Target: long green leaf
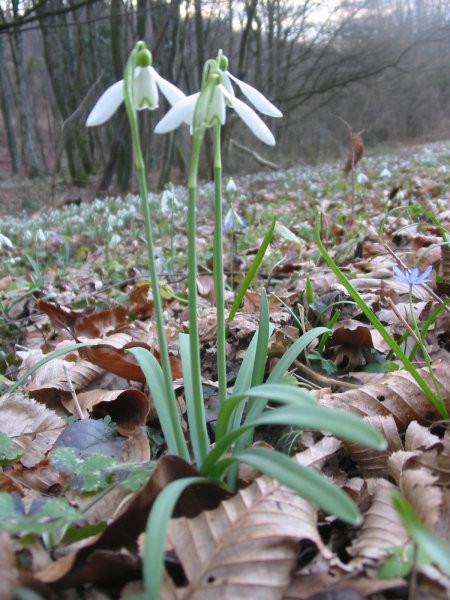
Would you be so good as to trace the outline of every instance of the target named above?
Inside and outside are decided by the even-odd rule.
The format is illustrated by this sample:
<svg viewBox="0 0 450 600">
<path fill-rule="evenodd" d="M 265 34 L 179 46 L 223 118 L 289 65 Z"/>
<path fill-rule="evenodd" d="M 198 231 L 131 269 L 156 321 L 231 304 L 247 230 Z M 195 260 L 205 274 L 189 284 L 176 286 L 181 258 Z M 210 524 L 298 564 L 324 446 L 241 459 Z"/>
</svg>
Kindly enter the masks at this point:
<svg viewBox="0 0 450 600">
<path fill-rule="evenodd" d="M 246 463 L 283 484 L 315 504 L 324 511 L 352 524 L 359 524 L 361 520 L 360 512 L 351 499 L 339 488 L 327 480 L 315 470 L 305 467 L 283 454 L 263 447 L 246 449 L 235 455 L 236 460 Z"/>
<path fill-rule="evenodd" d="M 225 435 L 228 429 L 228 424 L 232 413 L 237 405 L 248 397 L 262 398 L 279 402 L 300 406 L 317 405 L 317 401 L 305 390 L 292 385 L 282 384 L 267 383 L 248 389 L 245 393 L 234 395 L 228 398 L 224 405 L 220 407 L 216 424 L 216 441 Z"/>
<path fill-rule="evenodd" d="M 187 487 L 194 484 L 217 483 L 217 481 L 210 478 L 196 477 L 188 477 L 170 482 L 159 494 L 154 503 L 147 521 L 146 530 L 145 546 L 143 568 L 143 577 L 147 600 L 159 600 L 162 577 L 164 558 L 164 551 L 168 525 L 175 506 L 180 496 Z"/>
<path fill-rule="evenodd" d="M 406 355 L 369 307 L 364 301 L 355 288 L 351 284 L 333 260 L 326 250 L 320 238 L 320 213 L 317 213 L 316 219 L 315 236 L 316 243 L 320 252 L 327 263 L 338 279 L 344 286 L 349 294 L 357 304 L 369 321 L 379 333 L 402 363 L 404 367 L 411 375 L 415 380 L 423 392 L 434 406 L 441 417 L 448 419 L 448 413 L 444 403 L 437 398 L 427 383 Z"/>
<path fill-rule="evenodd" d="M 201 465 L 209 450 L 209 439 L 207 431 L 203 398 L 198 398 L 194 397 L 192 381 L 191 361 L 189 334 L 179 334 L 179 348 L 182 365 L 186 406 L 190 433 L 190 437 L 195 459 L 197 465 Z"/>
<path fill-rule="evenodd" d="M 257 273 L 264 257 L 266 251 L 272 238 L 276 223 L 276 218 L 274 218 L 272 224 L 266 233 L 259 249 L 239 289 L 234 302 L 231 308 L 227 321 L 230 322 L 235 315 L 250 285 Z"/>
<path fill-rule="evenodd" d="M 60 357 L 80 348 L 89 346 L 93 346 L 97 345 L 97 342 L 79 342 L 55 351 L 46 355 L 39 361 L 34 365 L 22 376 L 13 384 L 9 390 L 10 393 L 12 393 L 19 387 L 25 383 L 30 376 L 42 366 L 52 360 Z"/>
<path fill-rule="evenodd" d="M 172 407 L 170 400 L 170 396 L 167 391 L 163 371 L 159 363 L 153 354 L 145 348 L 135 347 L 128 350 L 135 357 L 145 376 L 153 399 L 164 436 L 170 453 L 178 455 L 190 462 L 188 449 L 184 437 L 176 407 Z"/>
<path fill-rule="evenodd" d="M 424 526 L 419 517 L 405 498 L 396 491 L 392 491 L 391 497 L 395 507 L 399 514 L 405 527 L 418 547 L 425 552 L 429 559 L 440 567 L 446 574 L 450 576 L 450 547 Z"/>
<path fill-rule="evenodd" d="M 240 427 L 218 439 L 203 463 L 201 471 L 204 475 L 210 475 L 215 465 L 221 457 L 232 445 L 237 440 L 233 454 L 238 455 L 241 449 L 240 443 L 242 439 L 246 441 L 246 433 L 258 425 L 288 425 L 300 428 L 306 428 L 331 433 L 343 439 L 381 450 L 386 447 L 386 441 L 380 432 L 368 423 L 353 414 L 308 403 L 301 395 L 297 399 L 295 394 L 286 393 L 283 400 L 290 405 L 267 411 L 251 421 L 247 421 Z M 289 388 L 288 385 L 280 384 L 271 388 Z M 261 397 L 262 391 L 257 389 L 254 393 Z M 284 395 L 280 389 L 278 400 Z M 292 392 L 300 391 L 293 387 Z"/>
</svg>

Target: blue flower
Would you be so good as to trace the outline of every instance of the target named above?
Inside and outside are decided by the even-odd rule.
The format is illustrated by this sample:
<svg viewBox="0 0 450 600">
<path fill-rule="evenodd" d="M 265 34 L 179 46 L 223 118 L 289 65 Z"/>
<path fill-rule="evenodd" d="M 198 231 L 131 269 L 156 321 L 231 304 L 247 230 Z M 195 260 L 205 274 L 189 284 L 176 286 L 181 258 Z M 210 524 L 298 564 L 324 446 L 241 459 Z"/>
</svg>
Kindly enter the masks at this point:
<svg viewBox="0 0 450 600">
<path fill-rule="evenodd" d="M 244 229 L 248 226 L 245 222 L 236 211 L 232 206 L 228 211 L 225 217 L 223 224 L 223 230 L 227 230 L 234 229 L 235 226 L 238 226 L 240 228 Z"/>
<path fill-rule="evenodd" d="M 432 268 L 431 264 L 421 273 L 418 267 L 414 267 L 411 269 L 407 269 L 403 272 L 395 265 L 393 266 L 394 274 L 395 278 L 400 282 L 410 285 L 417 285 L 424 284 L 432 280 L 426 277 L 430 274 Z"/>
</svg>

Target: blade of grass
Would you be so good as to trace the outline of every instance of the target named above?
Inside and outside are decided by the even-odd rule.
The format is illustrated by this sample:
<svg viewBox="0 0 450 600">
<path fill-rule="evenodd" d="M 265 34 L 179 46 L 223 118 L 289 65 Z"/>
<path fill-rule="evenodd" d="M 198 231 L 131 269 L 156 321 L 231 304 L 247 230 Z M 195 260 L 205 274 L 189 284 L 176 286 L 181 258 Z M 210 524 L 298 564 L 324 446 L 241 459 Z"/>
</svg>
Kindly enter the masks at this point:
<svg viewBox="0 0 450 600">
<path fill-rule="evenodd" d="M 234 456 L 238 460 L 246 463 L 291 489 L 307 500 L 311 501 L 327 513 L 334 515 L 346 522 L 353 524 L 359 524 L 361 520 L 360 512 L 352 500 L 339 488 L 327 480 L 315 470 L 305 467 L 287 456 L 266 448 L 258 447 L 245 450 Z"/>
<path fill-rule="evenodd" d="M 207 430 L 203 398 L 195 398 L 193 390 L 190 354 L 190 347 L 189 334 L 179 334 L 179 348 L 182 365 L 186 405 L 190 432 L 190 437 L 195 459 L 198 466 L 202 464 L 209 451 L 209 440 Z"/>
<path fill-rule="evenodd" d="M 164 551 L 168 526 L 171 517 L 175 506 L 180 496 L 186 488 L 194 484 L 198 485 L 206 483 L 218 483 L 210 478 L 198 477 L 187 477 L 170 482 L 159 494 L 154 503 L 147 521 L 144 551 L 143 572 L 143 577 L 147 600 L 159 600 L 162 579 L 164 560 Z"/>
<path fill-rule="evenodd" d="M 170 396 L 166 388 L 166 384 L 163 369 L 153 354 L 145 348 L 135 347 L 128 350 L 135 357 L 145 376 L 153 399 L 168 448 L 170 453 L 180 456 L 189 462 L 190 458 L 189 453 L 180 422 L 176 404 L 170 403 Z"/>
<path fill-rule="evenodd" d="M 274 218 L 271 226 L 265 235 L 260 247 L 237 293 L 229 314 L 227 321 L 230 322 L 235 315 L 248 289 L 256 275 L 262 262 L 263 258 L 272 238 L 276 223 L 276 218 Z"/>
</svg>

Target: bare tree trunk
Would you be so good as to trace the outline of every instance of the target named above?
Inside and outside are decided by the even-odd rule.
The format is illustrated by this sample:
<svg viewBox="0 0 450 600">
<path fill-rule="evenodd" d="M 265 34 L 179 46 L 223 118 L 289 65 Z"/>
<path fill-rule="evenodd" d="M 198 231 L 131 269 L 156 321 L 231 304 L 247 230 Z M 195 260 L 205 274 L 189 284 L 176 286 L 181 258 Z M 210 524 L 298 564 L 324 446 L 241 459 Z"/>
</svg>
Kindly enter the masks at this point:
<svg viewBox="0 0 450 600">
<path fill-rule="evenodd" d="M 16 77 L 16 82 L 19 98 L 18 106 L 19 114 L 19 120 L 22 148 L 22 159 L 28 176 L 33 177 L 41 175 L 45 171 L 38 148 L 35 127 L 36 125 L 32 117 L 31 100 L 25 73 L 25 64 L 22 35 L 19 29 L 14 29 L 10 37 L 10 42 Z M 13 8 L 14 16 L 18 11 L 18 3 L 14 1 Z"/>
<path fill-rule="evenodd" d="M 5 68 L 0 68 L 0 99 L 2 115 L 5 127 L 8 147 L 11 163 L 11 169 L 13 174 L 22 174 L 23 170 L 23 165 L 20 153 L 18 152 L 12 116 L 10 109 L 10 101 L 12 93 Z M 0 34 L 0 65 L 6 65 L 4 54 L 3 39 Z"/>
</svg>

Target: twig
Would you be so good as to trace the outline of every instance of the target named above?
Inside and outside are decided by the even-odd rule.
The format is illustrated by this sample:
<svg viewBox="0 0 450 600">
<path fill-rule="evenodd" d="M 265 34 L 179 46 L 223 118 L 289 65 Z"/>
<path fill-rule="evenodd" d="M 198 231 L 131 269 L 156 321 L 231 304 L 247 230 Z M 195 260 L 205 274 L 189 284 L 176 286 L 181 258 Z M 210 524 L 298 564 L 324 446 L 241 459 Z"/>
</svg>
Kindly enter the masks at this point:
<svg viewBox="0 0 450 600">
<path fill-rule="evenodd" d="M 80 419 L 85 419 L 85 415 L 83 413 L 78 399 L 70 377 L 69 371 L 67 365 L 64 365 L 64 370 L 68 384 L 74 404 L 77 413 Z"/>
<path fill-rule="evenodd" d="M 334 385 L 342 387 L 349 389 L 358 389 L 361 387 L 360 385 L 342 381 L 338 379 L 331 378 L 320 374 L 298 361 L 295 361 L 295 366 L 307 374 L 310 378 L 328 386 Z"/>
<path fill-rule="evenodd" d="M 237 149 L 242 151 L 248 154 L 253 157 L 255 161 L 262 165 L 271 169 L 276 170 L 280 169 L 279 165 L 267 160 L 261 156 L 256 152 L 241 144 L 232 138 L 230 141 L 230 145 L 234 145 Z"/>
<path fill-rule="evenodd" d="M 417 334 L 397 308 L 396 306 L 390 297 L 386 297 L 386 300 L 390 307 L 401 322 L 408 331 L 413 338 L 416 343 L 420 346 L 421 342 L 417 335 Z"/>
</svg>

